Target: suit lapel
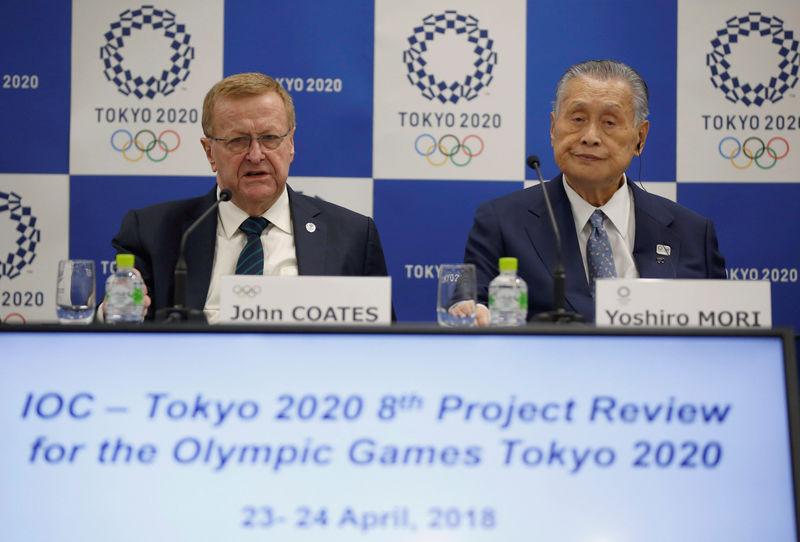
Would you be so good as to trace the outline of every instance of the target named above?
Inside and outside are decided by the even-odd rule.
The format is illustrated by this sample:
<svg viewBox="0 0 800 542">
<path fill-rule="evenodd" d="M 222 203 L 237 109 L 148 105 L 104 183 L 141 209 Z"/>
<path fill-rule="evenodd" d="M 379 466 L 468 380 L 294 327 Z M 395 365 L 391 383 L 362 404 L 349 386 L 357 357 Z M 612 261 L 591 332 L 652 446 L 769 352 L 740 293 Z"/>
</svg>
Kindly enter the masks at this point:
<svg viewBox="0 0 800 542">
<path fill-rule="evenodd" d="M 563 256 L 566 277 L 565 284 L 565 293 L 566 309 L 585 314 L 594 314 L 594 306 L 583 265 L 571 208 L 563 184 L 563 177 L 560 175 L 546 184 L 551 203 L 562 240 Z M 537 193 L 537 197 L 532 203 L 529 210 L 532 216 L 531 222 L 526 226 L 526 231 L 536 250 L 551 276 L 554 270 L 557 258 L 555 239 L 543 196 Z"/>
<path fill-rule="evenodd" d="M 188 270 L 187 283 L 187 306 L 191 308 L 203 309 L 206 300 L 211 277 L 214 255 L 217 225 L 218 220 L 217 213 L 213 213 L 203 220 L 187 239 L 185 249 L 185 256 Z M 216 185 L 187 216 L 182 233 L 204 212 L 216 201 Z"/>
<path fill-rule="evenodd" d="M 635 237 L 633 255 L 640 278 L 676 278 L 676 264 L 679 260 L 680 254 L 680 239 L 668 228 L 673 220 L 672 214 L 662 206 L 657 204 L 652 196 L 631 183 L 635 207 Z M 668 250 L 670 254 L 664 254 Z"/>
<path fill-rule="evenodd" d="M 327 235 L 327 225 L 325 221 L 320 219 L 321 212 L 318 207 L 314 205 L 312 199 L 296 193 L 287 184 L 294 233 L 295 249 L 298 266 L 298 274 L 303 275 L 325 275 L 325 250 Z"/>
</svg>

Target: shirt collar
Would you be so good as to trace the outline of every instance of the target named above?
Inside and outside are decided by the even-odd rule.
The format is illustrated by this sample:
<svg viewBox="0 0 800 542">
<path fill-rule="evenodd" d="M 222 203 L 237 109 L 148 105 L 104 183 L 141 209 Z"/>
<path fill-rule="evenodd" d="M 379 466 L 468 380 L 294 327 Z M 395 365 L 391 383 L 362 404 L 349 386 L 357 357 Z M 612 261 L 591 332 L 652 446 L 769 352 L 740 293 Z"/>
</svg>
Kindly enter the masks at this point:
<svg viewBox="0 0 800 542">
<path fill-rule="evenodd" d="M 291 216 L 289 202 L 288 191 L 285 187 L 283 192 L 271 207 L 261 215 L 277 228 L 287 233 L 292 234 Z M 224 202 L 219 205 L 219 219 L 222 225 L 223 233 L 227 239 L 231 239 L 237 232 L 240 225 L 249 215 L 241 209 L 231 202 Z M 221 189 L 217 186 L 217 198 Z"/>
<path fill-rule="evenodd" d="M 600 207 L 595 207 L 582 198 L 566 181 L 565 174 L 563 184 L 571 206 L 576 229 L 579 233 L 584 228 L 593 212 L 597 209 L 601 210 L 623 238 L 627 239 L 631 197 L 626 174 L 623 172 L 623 183 L 607 203 Z"/>
</svg>

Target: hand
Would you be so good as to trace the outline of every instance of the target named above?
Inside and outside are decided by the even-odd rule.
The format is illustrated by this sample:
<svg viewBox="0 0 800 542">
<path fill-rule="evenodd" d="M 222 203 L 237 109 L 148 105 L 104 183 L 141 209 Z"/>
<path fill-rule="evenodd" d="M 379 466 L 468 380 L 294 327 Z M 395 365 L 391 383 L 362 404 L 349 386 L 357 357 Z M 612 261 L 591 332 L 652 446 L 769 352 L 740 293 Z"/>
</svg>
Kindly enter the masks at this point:
<svg viewBox="0 0 800 542">
<path fill-rule="evenodd" d="M 143 282 L 143 311 L 142 316 L 145 317 L 151 304 L 151 299 L 148 294 L 147 284 Z M 133 272 L 142 278 L 141 272 L 137 269 L 133 267 Z"/>
<path fill-rule="evenodd" d="M 451 315 L 462 318 L 466 318 L 474 314 L 476 319 L 476 325 L 480 327 L 487 327 L 489 324 L 489 310 L 485 305 L 477 304 L 473 301 L 462 301 L 449 308 L 448 311 Z"/>
<path fill-rule="evenodd" d="M 489 317 L 489 309 L 484 305 L 478 304 L 477 308 L 476 317 L 476 325 L 480 327 L 488 327 L 490 322 Z"/>
<path fill-rule="evenodd" d="M 462 318 L 469 318 L 473 316 L 475 312 L 475 302 L 471 300 L 467 300 L 463 301 L 460 301 L 451 306 L 448 310 L 449 314 L 455 317 Z"/>
</svg>

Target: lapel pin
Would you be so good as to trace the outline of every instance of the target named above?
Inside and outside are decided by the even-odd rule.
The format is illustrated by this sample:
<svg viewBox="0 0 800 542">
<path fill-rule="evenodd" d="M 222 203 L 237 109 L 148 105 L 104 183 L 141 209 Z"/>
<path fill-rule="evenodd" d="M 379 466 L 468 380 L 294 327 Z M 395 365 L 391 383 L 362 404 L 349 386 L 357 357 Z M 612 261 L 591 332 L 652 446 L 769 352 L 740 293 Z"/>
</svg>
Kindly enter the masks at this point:
<svg viewBox="0 0 800 542">
<path fill-rule="evenodd" d="M 665 262 L 665 258 L 662 256 L 657 256 L 656 261 L 657 264 L 664 264 Z"/>
<path fill-rule="evenodd" d="M 671 248 L 669 245 L 657 244 L 656 247 L 656 254 L 666 256 L 670 256 L 671 254 Z"/>
<path fill-rule="evenodd" d="M 306 224 L 306 229 L 309 233 L 313 233 L 316 229 L 316 227 L 314 223 L 309 222 L 309 223 Z"/>
</svg>

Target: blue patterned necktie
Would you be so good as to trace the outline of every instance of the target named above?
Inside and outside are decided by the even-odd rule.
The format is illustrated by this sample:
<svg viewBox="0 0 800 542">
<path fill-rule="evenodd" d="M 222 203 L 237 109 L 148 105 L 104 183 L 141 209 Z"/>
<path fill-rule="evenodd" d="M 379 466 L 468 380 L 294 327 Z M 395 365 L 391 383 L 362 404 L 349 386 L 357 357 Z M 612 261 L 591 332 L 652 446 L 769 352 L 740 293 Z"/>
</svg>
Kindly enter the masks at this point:
<svg viewBox="0 0 800 542">
<path fill-rule="evenodd" d="M 247 235 L 247 240 L 245 246 L 242 250 L 238 259 L 236 269 L 236 274 L 253 275 L 263 275 L 264 255 L 260 237 L 262 232 L 269 224 L 268 220 L 260 216 L 247 218 L 238 228 Z"/>
<path fill-rule="evenodd" d="M 595 283 L 597 278 L 616 277 L 616 270 L 611 247 L 607 233 L 603 226 L 604 213 L 598 209 L 590 216 L 590 222 L 592 227 L 587 244 L 587 260 L 589 269 L 590 285 L 593 297 L 595 290 Z"/>
</svg>

